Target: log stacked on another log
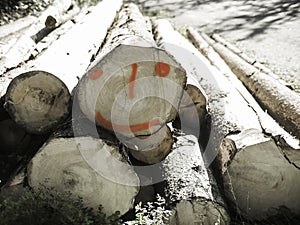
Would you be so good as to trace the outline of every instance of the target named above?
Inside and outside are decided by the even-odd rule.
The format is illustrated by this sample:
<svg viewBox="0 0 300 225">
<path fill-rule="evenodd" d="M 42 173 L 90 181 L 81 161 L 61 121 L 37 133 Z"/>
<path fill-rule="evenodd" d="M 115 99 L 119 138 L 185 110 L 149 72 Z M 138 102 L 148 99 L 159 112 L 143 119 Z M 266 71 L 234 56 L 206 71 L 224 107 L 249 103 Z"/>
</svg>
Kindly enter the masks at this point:
<svg viewBox="0 0 300 225">
<path fill-rule="evenodd" d="M 284 85 L 283 85 L 275 79 L 263 72 L 253 66 L 220 43 L 213 40 L 207 37 L 206 40 L 220 55 L 224 59 L 228 65 L 237 76 L 243 83 L 247 88 L 253 94 L 257 100 L 279 124 L 285 128 L 289 132 L 295 136 L 299 139 L 300 137 L 300 96 L 294 92 Z"/>
<path fill-rule="evenodd" d="M 76 25 L 47 49 L 44 53 L 35 60 L 31 62 L 32 67 L 26 66 L 16 71 L 10 71 L 10 75 L 15 76 L 14 80 L 11 83 L 9 76 L 4 77 L 1 83 L 4 91 L 7 84 L 11 84 L 8 88 L 5 95 L 6 102 L 5 106 L 10 115 L 15 121 L 26 129 L 29 133 L 42 134 L 52 130 L 67 117 L 70 112 L 70 94 L 78 82 L 78 79 L 84 74 L 92 59 L 94 54 L 96 54 L 102 43 L 106 35 L 107 30 L 111 25 L 118 10 L 120 9 L 122 2 L 121 0 L 112 6 L 108 0 L 100 3 L 95 7 L 91 13 L 87 15 L 81 23 Z M 96 30 L 93 25 L 96 20 L 102 20 L 102 25 Z M 28 71 L 17 77 L 20 70 Z M 85 35 L 82 30 L 89 32 L 89 35 Z M 83 38 L 85 41 L 79 45 L 78 44 Z"/>
<path fill-rule="evenodd" d="M 66 12 L 70 7 L 73 1 L 69 0 L 62 1 L 58 0 L 55 0 L 40 16 L 35 23 L 32 24 L 18 40 L 6 54 L 0 58 L 0 75 L 7 71 L 17 66 L 21 63 L 25 61 L 30 57 L 31 53 L 34 49 L 36 43 L 33 37 L 45 27 L 45 23 L 46 19 L 49 15 L 53 15 L 53 17 L 58 17 Z"/>
<path fill-rule="evenodd" d="M 184 68 L 190 68 L 191 71 L 197 71 L 192 73 L 202 86 L 208 96 L 208 102 L 210 111 L 212 118 L 211 132 L 207 146 L 204 152 L 204 158 L 209 165 L 215 159 L 215 173 L 230 206 L 243 216 L 250 220 L 263 219 L 278 213 L 279 212 L 273 209 L 278 209 L 283 206 L 287 208 L 292 212 L 296 214 L 300 214 L 300 208 L 299 201 L 294 200 L 299 193 L 296 189 L 299 187 L 300 171 L 298 166 L 299 162 L 299 151 L 294 150 L 289 146 L 279 137 L 264 133 L 259 118 L 253 108 L 248 104 L 237 90 L 233 88 L 227 79 L 214 67 L 210 63 L 193 45 L 177 32 L 173 30 L 172 26 L 165 20 L 157 20 L 156 30 L 158 43 L 178 60 Z M 286 145 L 279 144 L 278 139 Z M 256 179 L 258 175 L 261 179 Z M 262 177 L 258 174 L 264 174 Z M 275 179 L 269 179 L 270 176 Z M 288 196 L 285 191 L 289 192 Z"/>
<path fill-rule="evenodd" d="M 86 74 L 80 81 L 77 90 L 76 98 L 82 111 L 91 121 L 108 130 L 115 132 L 123 144 L 129 148 L 133 156 L 149 164 L 157 163 L 164 159 L 171 149 L 173 139 L 166 123 L 173 120 L 176 116 L 179 103 L 182 96 L 186 80 L 185 72 L 175 60 L 155 45 L 151 31 L 151 27 L 148 22 L 143 16 L 136 5 L 132 4 L 126 4 L 119 13 L 100 52 L 95 61 Z"/>
</svg>

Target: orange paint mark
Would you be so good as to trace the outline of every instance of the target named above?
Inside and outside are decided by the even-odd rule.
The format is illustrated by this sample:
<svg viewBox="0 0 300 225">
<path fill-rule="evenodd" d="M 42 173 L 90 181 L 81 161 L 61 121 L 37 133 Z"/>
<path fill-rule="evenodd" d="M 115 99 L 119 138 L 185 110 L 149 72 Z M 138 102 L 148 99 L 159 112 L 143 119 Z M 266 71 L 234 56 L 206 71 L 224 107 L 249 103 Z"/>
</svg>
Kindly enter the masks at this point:
<svg viewBox="0 0 300 225">
<path fill-rule="evenodd" d="M 162 62 L 158 62 L 157 64 L 156 62 L 155 70 L 156 74 L 161 77 L 166 77 L 170 72 L 170 66 L 167 64 Z"/>
<path fill-rule="evenodd" d="M 103 75 L 103 71 L 100 69 L 96 69 L 94 70 L 90 73 L 89 78 L 91 80 L 95 80 L 99 78 Z"/>
<path fill-rule="evenodd" d="M 136 78 L 137 68 L 138 67 L 136 63 L 132 64 L 132 71 L 130 79 L 129 88 L 129 98 L 134 98 L 134 82 Z"/>
<path fill-rule="evenodd" d="M 133 125 L 129 126 L 114 124 L 103 117 L 100 112 L 97 112 L 96 115 L 97 120 L 107 127 L 116 129 L 116 131 L 123 132 L 136 132 L 148 129 L 153 126 L 159 125 L 160 122 L 159 119 L 157 119 L 141 124 Z"/>
</svg>

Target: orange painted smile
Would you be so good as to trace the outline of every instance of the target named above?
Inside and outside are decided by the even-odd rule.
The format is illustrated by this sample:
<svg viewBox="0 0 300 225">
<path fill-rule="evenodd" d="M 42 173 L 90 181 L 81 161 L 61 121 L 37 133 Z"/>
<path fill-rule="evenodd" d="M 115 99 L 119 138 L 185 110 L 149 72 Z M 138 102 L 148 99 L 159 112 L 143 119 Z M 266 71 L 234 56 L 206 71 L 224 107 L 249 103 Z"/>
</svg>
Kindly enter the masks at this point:
<svg viewBox="0 0 300 225">
<path fill-rule="evenodd" d="M 155 119 L 151 121 L 141 124 L 133 125 L 129 126 L 114 124 L 111 122 L 105 119 L 100 112 L 96 112 L 96 117 L 100 123 L 110 128 L 113 128 L 121 132 L 136 132 L 145 130 L 149 128 L 160 124 L 160 123 L 159 119 Z"/>
</svg>

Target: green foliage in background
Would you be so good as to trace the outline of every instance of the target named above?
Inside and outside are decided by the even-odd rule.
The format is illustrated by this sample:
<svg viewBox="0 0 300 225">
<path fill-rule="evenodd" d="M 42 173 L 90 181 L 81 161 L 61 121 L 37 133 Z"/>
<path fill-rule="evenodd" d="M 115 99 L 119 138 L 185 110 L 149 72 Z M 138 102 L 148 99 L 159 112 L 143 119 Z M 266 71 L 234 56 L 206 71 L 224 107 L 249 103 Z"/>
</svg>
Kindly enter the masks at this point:
<svg viewBox="0 0 300 225">
<path fill-rule="evenodd" d="M 98 225 L 102 224 L 117 225 L 121 225 L 118 212 L 110 216 L 106 216 L 102 211 L 101 207 L 96 211 L 84 206 L 82 198 L 76 197 L 69 192 L 59 192 L 52 188 L 48 188 L 43 186 L 34 192 L 28 188 L 25 188 L 21 194 L 16 199 L 11 197 L 0 201 L 0 224 L 7 225 Z"/>
</svg>

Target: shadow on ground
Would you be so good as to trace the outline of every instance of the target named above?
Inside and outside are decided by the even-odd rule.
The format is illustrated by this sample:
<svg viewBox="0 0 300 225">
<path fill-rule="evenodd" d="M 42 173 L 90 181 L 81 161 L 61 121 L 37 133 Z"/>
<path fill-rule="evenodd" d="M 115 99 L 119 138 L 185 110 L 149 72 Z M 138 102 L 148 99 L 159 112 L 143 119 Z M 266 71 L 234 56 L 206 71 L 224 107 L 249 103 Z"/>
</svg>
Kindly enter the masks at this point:
<svg viewBox="0 0 300 225">
<path fill-rule="evenodd" d="M 211 13 L 216 8 L 222 7 L 224 13 L 219 13 L 215 31 L 224 32 L 222 31 L 241 30 L 248 30 L 248 35 L 243 36 L 241 40 L 253 37 L 258 34 L 264 33 L 268 29 L 276 29 L 276 25 L 280 25 L 289 21 L 292 21 L 300 17 L 300 0 L 268 0 L 264 1 L 246 0 L 186 0 L 188 1 L 180 0 L 130 0 L 126 2 L 133 2 L 139 5 L 144 12 L 152 16 L 161 16 L 178 17 L 187 12 L 199 11 L 204 7 L 210 7 Z"/>
</svg>

